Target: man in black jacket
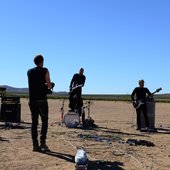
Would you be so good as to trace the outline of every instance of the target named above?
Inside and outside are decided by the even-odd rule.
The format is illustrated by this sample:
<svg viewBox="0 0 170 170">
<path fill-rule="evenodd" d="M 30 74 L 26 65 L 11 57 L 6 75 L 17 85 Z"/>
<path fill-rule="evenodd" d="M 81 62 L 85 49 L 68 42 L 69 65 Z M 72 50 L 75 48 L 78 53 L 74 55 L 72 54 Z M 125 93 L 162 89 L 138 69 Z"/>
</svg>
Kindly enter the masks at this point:
<svg viewBox="0 0 170 170">
<path fill-rule="evenodd" d="M 47 145 L 46 144 L 46 137 L 48 126 L 48 110 L 47 93 L 50 89 L 54 87 L 54 82 L 53 84 L 50 80 L 50 76 L 49 72 L 47 68 L 43 67 L 44 59 L 42 55 L 38 55 L 34 57 L 34 62 L 36 66 L 36 67 L 29 69 L 27 73 L 28 78 L 29 94 L 29 105 L 31 113 L 32 122 L 31 131 L 33 146 L 33 151 L 45 151 L 49 150 Z M 39 145 L 38 138 L 38 133 L 37 129 L 38 123 L 38 119 L 39 115 L 40 115 L 42 122 L 41 132 L 40 141 L 40 147 Z"/>
<path fill-rule="evenodd" d="M 150 91 L 149 92 L 148 88 L 145 88 L 144 85 L 144 80 L 139 80 L 139 87 L 136 87 L 133 91 L 131 95 L 131 96 L 133 103 L 134 107 L 136 108 L 137 118 L 137 130 L 140 130 L 141 128 L 141 118 L 140 120 L 141 112 L 142 112 L 144 116 L 146 127 L 147 130 L 149 127 L 149 122 L 147 113 L 146 100 L 146 95 L 152 96 L 150 95 L 152 95 Z M 135 99 L 134 97 L 135 95 Z"/>
</svg>

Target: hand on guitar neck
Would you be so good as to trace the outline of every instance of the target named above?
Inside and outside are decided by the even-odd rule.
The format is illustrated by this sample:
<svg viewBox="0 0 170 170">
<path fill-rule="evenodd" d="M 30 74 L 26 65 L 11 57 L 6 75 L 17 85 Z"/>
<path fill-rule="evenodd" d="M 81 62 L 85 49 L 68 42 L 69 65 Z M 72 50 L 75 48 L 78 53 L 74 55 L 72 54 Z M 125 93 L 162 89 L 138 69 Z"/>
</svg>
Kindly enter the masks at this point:
<svg viewBox="0 0 170 170">
<path fill-rule="evenodd" d="M 161 88 L 156 89 L 152 94 L 151 92 L 152 96 L 156 93 L 157 93 L 163 89 Z"/>
</svg>

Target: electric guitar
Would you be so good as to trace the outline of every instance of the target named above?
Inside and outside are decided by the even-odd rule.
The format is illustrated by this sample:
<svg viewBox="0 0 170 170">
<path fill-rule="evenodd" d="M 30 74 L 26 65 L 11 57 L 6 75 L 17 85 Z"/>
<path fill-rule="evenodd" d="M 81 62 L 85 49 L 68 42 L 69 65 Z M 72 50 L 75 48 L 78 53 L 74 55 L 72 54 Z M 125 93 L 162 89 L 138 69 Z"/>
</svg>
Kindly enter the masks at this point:
<svg viewBox="0 0 170 170">
<path fill-rule="evenodd" d="M 139 101 L 134 101 L 133 104 L 134 108 L 137 109 L 142 105 L 144 104 L 144 101 L 142 100 L 137 100 Z M 157 93 L 163 89 L 161 88 L 156 89 L 152 94 L 151 92 L 151 96 L 152 96 L 156 93 Z"/>
<path fill-rule="evenodd" d="M 72 92 L 78 88 L 84 87 L 83 86 L 83 84 L 79 84 L 81 85 L 77 85 L 71 88 L 70 92 Z"/>
</svg>

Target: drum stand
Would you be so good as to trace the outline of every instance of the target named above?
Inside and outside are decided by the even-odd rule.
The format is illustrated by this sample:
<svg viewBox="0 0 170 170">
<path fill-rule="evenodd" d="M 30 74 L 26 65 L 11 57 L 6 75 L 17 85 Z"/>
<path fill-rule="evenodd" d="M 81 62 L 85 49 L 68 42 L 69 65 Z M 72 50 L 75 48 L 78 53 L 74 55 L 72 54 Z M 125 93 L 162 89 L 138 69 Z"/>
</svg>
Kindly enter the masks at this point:
<svg viewBox="0 0 170 170">
<path fill-rule="evenodd" d="M 88 166 L 88 162 L 86 165 L 79 165 L 75 164 L 75 170 L 87 170 Z"/>
<path fill-rule="evenodd" d="M 88 101 L 88 105 L 84 107 L 83 106 L 83 111 L 86 107 L 88 111 L 88 114 L 87 119 L 88 119 L 92 118 L 90 116 L 90 107 L 91 103 L 92 102 Z"/>
<path fill-rule="evenodd" d="M 65 99 L 63 99 L 62 106 L 60 110 L 61 112 L 61 124 L 63 128 L 64 118 L 64 105 Z"/>
</svg>

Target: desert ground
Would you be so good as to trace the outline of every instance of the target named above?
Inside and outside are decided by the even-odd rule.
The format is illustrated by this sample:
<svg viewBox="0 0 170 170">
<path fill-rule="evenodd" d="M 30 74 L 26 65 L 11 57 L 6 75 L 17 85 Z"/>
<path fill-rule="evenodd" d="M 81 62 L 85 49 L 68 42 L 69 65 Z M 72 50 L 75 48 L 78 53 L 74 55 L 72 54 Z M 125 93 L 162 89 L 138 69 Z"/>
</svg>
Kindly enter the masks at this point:
<svg viewBox="0 0 170 170">
<path fill-rule="evenodd" d="M 68 170 L 74 170 L 75 168 L 74 158 L 78 147 L 83 147 L 88 154 L 89 162 L 88 170 L 170 170 L 170 104 L 166 103 L 156 103 L 155 122 L 155 126 L 158 132 L 144 132 L 136 131 L 136 113 L 131 103 L 126 102 L 104 101 L 91 101 L 90 116 L 95 120 L 95 124 L 99 127 L 92 129 L 84 129 L 80 127 L 74 128 L 68 128 L 63 124 L 61 122 L 61 114 L 60 110 L 62 105 L 63 100 L 55 99 L 49 99 L 49 125 L 47 137 L 47 144 L 52 152 L 41 153 L 32 151 L 32 143 L 30 129 L 31 131 L 31 117 L 27 99 L 21 99 L 21 118 L 22 122 L 19 124 L 15 124 L 8 128 L 5 127 L 4 122 L 0 122 L 0 169 L 3 170 Z M 145 140 L 153 143 L 155 146 L 139 145 L 135 145 L 127 143 L 128 139 Z M 68 102 L 66 99 L 64 110 L 66 114 L 68 110 Z M 41 126 L 41 121 L 39 121 L 39 131 Z M 87 105 L 87 101 L 84 101 L 84 105 Z M 86 117 L 88 111 L 86 108 Z"/>
</svg>

